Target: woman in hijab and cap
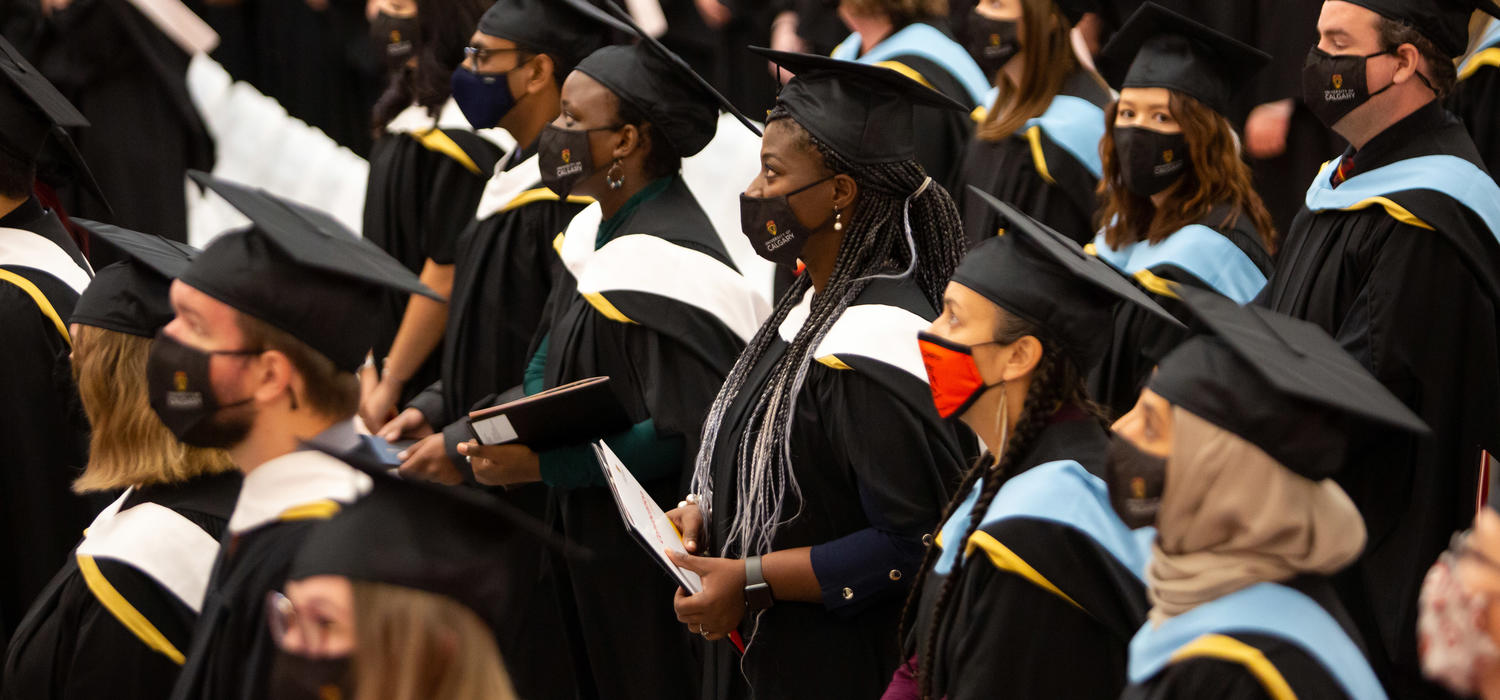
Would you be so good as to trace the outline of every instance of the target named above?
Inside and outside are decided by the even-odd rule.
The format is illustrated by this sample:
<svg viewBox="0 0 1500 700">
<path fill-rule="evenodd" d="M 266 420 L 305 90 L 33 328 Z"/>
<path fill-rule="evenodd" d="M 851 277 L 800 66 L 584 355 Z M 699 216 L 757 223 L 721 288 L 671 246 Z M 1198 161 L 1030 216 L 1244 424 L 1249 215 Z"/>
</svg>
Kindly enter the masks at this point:
<svg viewBox="0 0 1500 700">
<path fill-rule="evenodd" d="M 640 44 L 604 47 L 583 60 L 563 83 L 560 116 L 538 137 L 539 165 L 543 182 L 559 196 L 588 195 L 600 204 L 579 214 L 556 246 L 565 270 L 553 289 L 537 333 L 522 389 L 527 396 L 595 376 L 607 376 L 632 425 L 623 431 L 600 436 L 661 506 L 677 502 L 688 476 L 704 416 L 738 355 L 768 312 L 767 304 L 737 270 L 716 231 L 681 176 L 681 159 L 700 152 L 714 136 L 721 108 L 749 123 L 681 59 L 641 32 Z M 562 534 L 599 554 L 590 561 L 567 556 L 557 566 L 570 585 L 563 593 L 565 611 L 579 626 L 570 631 L 580 684 L 592 683 L 602 698 L 684 698 L 696 696 L 696 669 L 689 653 L 689 638 L 675 621 L 670 599 L 674 584 L 625 529 L 591 445 L 586 443 L 539 450 L 520 444 L 485 446 L 463 442 L 458 450 L 470 458 L 475 479 L 481 484 L 506 486 L 540 481 L 552 487 L 553 508 Z M 596 18 L 603 12 L 580 1 L 573 4 Z"/>
<path fill-rule="evenodd" d="M 1182 285 L 1175 290 L 1204 333 L 1188 340 L 1165 358 L 1134 409 L 1115 423 L 1107 476 L 1112 502 L 1124 520 L 1157 527 L 1146 577 L 1151 606 L 1148 620 L 1130 643 L 1129 686 L 1121 696 L 1130 700 L 1178 698 L 1319 698 L 1382 699 L 1386 696 L 1358 640 L 1357 631 L 1327 578 L 1357 560 L 1367 542 L 1364 521 L 1350 498 L 1332 477 L 1343 465 L 1346 450 L 1376 430 L 1427 433 L 1426 425 L 1318 327 L 1256 307 L 1242 307 L 1221 296 Z"/>
<path fill-rule="evenodd" d="M 1098 145 L 1105 132 L 1104 108 L 1113 98 L 1104 80 L 1078 60 L 1071 38 L 1072 28 L 1094 5 L 1088 0 L 984 0 L 976 6 L 962 33 L 970 50 L 995 85 L 972 114 L 977 130 L 963 157 L 958 188 L 967 233 L 972 244 L 993 236 L 1001 224 L 985 199 L 968 194 L 964 186 L 975 186 L 1083 244 L 1095 235 L 1094 217 L 1099 204 L 1095 193 L 1102 171 Z"/>
<path fill-rule="evenodd" d="M 1149 1 L 1140 7 L 1106 46 L 1099 57 L 1100 72 L 1121 92 L 1118 101 L 1106 110 L 1107 128 L 1099 147 L 1103 160 L 1101 229 L 1089 250 L 1140 281 L 1148 289 L 1162 294 L 1165 280 L 1210 289 L 1243 304 L 1257 296 L 1271 272 L 1275 232 L 1269 214 L 1254 189 L 1250 170 L 1241 157 L 1238 138 L 1225 115 L 1232 97 L 1269 58 L 1263 52 Z M 1130 409 L 1154 364 L 1184 337 L 1127 308 L 1115 318 L 1112 347 L 1090 385 L 1095 397 L 1118 415 Z"/>
<path fill-rule="evenodd" d="M 964 421 L 983 441 L 987 452 L 969 471 L 921 568 L 905 615 L 902 638 L 911 661 L 898 670 L 884 698 L 1114 698 L 1124 686 L 1127 644 L 1145 617 L 1144 542 L 1112 513 L 1103 479 L 1108 439 L 1100 409 L 1086 396 L 1083 376 L 1105 351 L 1105 340 L 1096 332 L 1120 302 L 1174 323 L 1171 316 L 1116 270 L 1087 254 L 1074 242 L 977 190 L 1006 228 L 969 253 L 947 286 L 943 313 L 919 339 L 939 414 Z"/>
<path fill-rule="evenodd" d="M 159 237 L 75 219 L 125 257 L 99 271 L 72 311 L 72 361 L 82 403 L 93 427 L 89 463 L 73 487 L 79 493 L 125 492 L 96 518 L 59 573 L 35 601 L 10 642 L 4 668 L 5 685 L 0 697 L 22 699 L 118 697 L 123 698 L 162 698 L 170 692 L 184 658 L 222 535 L 242 480 L 225 451 L 188 446 L 176 440 L 150 409 L 146 381 L 147 357 L 157 331 L 174 317 L 167 295 L 171 281 L 187 267 L 197 250 Z"/>
<path fill-rule="evenodd" d="M 280 590 L 268 593 L 265 614 L 277 648 L 268 697 L 287 700 L 515 700 L 515 695 L 495 639 L 525 611 L 508 604 L 515 599 L 507 593 L 509 560 L 494 553 L 514 540 L 537 540 L 556 547 L 556 538 L 518 510 L 482 495 L 394 479 L 375 472 L 372 493 L 316 530 L 303 544 Z"/>
<path fill-rule="evenodd" d="M 743 657 L 725 640 L 708 649 L 703 698 L 874 697 L 900 659 L 893 635 L 903 595 L 921 555 L 920 537 L 935 526 L 965 457 L 953 430 L 934 412 L 913 335 L 935 318 L 941 290 L 964 246 L 954 201 L 917 162 L 913 142 L 915 105 L 943 107 L 961 114 L 963 106 L 891 69 L 815 56 L 754 49 L 795 74 L 771 112 L 761 148 L 762 169 L 741 197 L 742 229 L 760 255 L 787 268 L 806 265 L 734 366 L 706 419 L 693 482 L 695 494 L 670 514 L 685 534 L 691 556 L 679 559 L 681 567 L 700 573 L 705 589 L 696 594 L 677 593 L 676 613 L 691 631 L 714 641 L 736 633 L 745 644 Z"/>
</svg>

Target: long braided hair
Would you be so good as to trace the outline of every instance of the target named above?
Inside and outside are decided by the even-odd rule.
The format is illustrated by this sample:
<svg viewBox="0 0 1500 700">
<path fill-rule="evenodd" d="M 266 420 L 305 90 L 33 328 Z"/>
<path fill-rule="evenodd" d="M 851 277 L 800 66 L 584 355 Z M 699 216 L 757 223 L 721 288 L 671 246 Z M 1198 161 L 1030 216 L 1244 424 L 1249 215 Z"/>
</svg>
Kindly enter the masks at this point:
<svg viewBox="0 0 1500 700">
<path fill-rule="evenodd" d="M 922 700 L 933 698 L 936 653 L 942 644 L 952 597 L 966 561 L 962 549 L 976 530 L 1002 486 L 1022 469 L 1021 463 L 1030 453 L 1053 414 L 1070 404 L 1083 410 L 1103 425 L 1107 425 L 1104 409 L 1089 398 L 1085 385 L 1085 376 L 1058 343 L 1049 340 L 1040 326 L 1002 309 L 994 341 L 1002 345 L 1009 345 L 1028 335 L 1042 340 L 1042 356 L 1033 370 L 1022 413 L 998 455 L 985 455 L 968 471 L 939 522 L 939 529 L 951 518 L 977 482 L 983 480 L 981 490 L 968 516 L 963 536 L 945 546 L 959 548 L 960 556 L 940 587 L 935 599 L 928 629 L 913 650 L 907 642 L 919 612 L 925 583 L 940 554 L 939 547 L 929 545 L 902 612 L 899 632 L 901 643 L 918 657 L 918 685 Z"/>
<path fill-rule="evenodd" d="M 782 505 L 790 494 L 802 508 L 801 492 L 791 463 L 790 434 L 797 398 L 819 343 L 842 312 L 874 278 L 912 277 L 930 303 L 939 308 L 945 286 L 964 251 L 966 240 L 955 203 L 947 191 L 932 181 L 914 160 L 866 166 L 856 165 L 812 136 L 779 106 L 768 115 L 767 125 L 782 121 L 794 131 L 794 139 L 803 149 L 816 149 L 829 172 L 851 176 L 858 186 L 858 200 L 852 208 L 828 283 L 813 296 L 809 317 L 771 371 L 765 390 L 754 398 L 748 423 L 735 448 L 739 477 L 733 485 L 734 514 L 727 541 L 719 544 L 721 554 L 747 556 L 768 553 L 777 527 L 797 517 L 782 518 Z M 713 489 L 729 486 L 713 483 L 714 448 L 727 411 L 746 384 L 749 373 L 767 351 L 789 313 L 798 306 L 811 284 L 810 275 L 802 274 L 781 297 L 773 313 L 735 363 L 707 416 L 693 479 L 693 490 L 701 495 L 706 518 L 712 519 Z"/>
</svg>

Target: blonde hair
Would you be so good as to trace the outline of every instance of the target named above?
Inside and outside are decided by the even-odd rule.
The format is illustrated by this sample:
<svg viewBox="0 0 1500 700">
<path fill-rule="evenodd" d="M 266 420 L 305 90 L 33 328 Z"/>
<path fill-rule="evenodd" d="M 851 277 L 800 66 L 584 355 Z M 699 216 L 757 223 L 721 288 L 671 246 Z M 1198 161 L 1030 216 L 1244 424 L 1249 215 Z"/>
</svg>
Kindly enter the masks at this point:
<svg viewBox="0 0 1500 700">
<path fill-rule="evenodd" d="M 115 490 L 133 486 L 180 483 L 202 475 L 233 471 L 236 467 L 226 451 L 187 446 L 177 440 L 161 422 L 149 404 L 146 369 L 151 339 L 91 326 L 82 326 L 73 339 L 72 366 L 82 405 L 92 425 L 89 458 L 85 472 L 71 486 L 78 493 Z"/>
<path fill-rule="evenodd" d="M 357 700 L 515 700 L 515 694 L 503 664 L 491 629 L 470 609 L 445 596 L 388 584 L 353 581 L 356 648 L 352 661 Z"/>
</svg>

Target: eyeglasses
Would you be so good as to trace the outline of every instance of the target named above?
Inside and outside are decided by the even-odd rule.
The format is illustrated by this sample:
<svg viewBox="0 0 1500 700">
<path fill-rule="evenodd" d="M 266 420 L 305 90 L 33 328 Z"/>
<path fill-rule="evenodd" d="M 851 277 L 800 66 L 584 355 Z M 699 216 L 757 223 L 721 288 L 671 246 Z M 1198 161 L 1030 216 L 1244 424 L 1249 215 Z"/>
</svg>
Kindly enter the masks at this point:
<svg viewBox="0 0 1500 700">
<path fill-rule="evenodd" d="M 463 48 L 466 59 L 473 59 L 476 63 L 481 63 L 487 61 L 490 56 L 510 52 L 525 52 L 520 48 L 487 48 L 469 45 Z"/>
<path fill-rule="evenodd" d="M 335 625 L 310 615 L 300 614 L 291 600 L 281 592 L 272 590 L 265 595 L 265 614 L 273 642 L 282 650 L 313 656 L 320 656 L 327 652 Z"/>
</svg>

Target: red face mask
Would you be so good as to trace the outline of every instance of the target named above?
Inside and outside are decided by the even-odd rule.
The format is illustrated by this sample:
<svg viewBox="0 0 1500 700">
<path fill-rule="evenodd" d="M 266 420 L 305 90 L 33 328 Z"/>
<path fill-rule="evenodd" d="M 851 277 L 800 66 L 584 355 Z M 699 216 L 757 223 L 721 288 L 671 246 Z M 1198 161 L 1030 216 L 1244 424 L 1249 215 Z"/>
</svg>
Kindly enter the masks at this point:
<svg viewBox="0 0 1500 700">
<path fill-rule="evenodd" d="M 972 356 L 972 346 L 952 342 L 926 332 L 919 332 L 918 341 L 923 360 L 929 379 L 930 388 L 937 411 L 942 418 L 950 418 L 961 415 L 970 408 L 991 385 L 985 383 Z"/>
</svg>

